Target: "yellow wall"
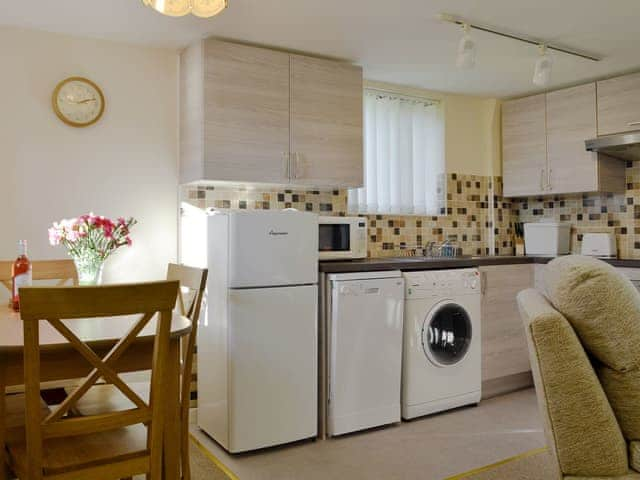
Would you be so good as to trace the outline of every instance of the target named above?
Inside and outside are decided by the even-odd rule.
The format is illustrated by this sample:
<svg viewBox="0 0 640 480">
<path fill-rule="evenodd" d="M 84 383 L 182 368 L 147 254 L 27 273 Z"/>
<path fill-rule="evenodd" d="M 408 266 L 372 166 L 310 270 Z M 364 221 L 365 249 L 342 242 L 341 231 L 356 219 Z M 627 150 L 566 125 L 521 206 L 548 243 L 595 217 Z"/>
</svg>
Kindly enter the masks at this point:
<svg viewBox="0 0 640 480">
<path fill-rule="evenodd" d="M 501 175 L 500 140 L 500 104 L 498 99 L 460 95 L 454 95 L 397 85 L 369 81 L 365 81 L 365 86 L 391 91 L 401 94 L 424 97 L 443 100 L 445 112 L 445 147 L 447 172 L 480 175 Z"/>
</svg>

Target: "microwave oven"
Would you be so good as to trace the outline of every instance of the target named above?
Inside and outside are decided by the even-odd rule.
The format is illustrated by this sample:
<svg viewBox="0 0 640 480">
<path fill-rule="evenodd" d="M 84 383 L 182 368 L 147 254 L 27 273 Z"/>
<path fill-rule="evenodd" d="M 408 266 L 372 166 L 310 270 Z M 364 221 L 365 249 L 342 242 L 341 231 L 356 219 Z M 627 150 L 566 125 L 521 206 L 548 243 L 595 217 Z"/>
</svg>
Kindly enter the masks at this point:
<svg viewBox="0 0 640 480">
<path fill-rule="evenodd" d="M 353 259 L 366 258 L 367 254 L 367 218 L 361 217 L 320 216 L 319 219 L 319 260 L 338 259 Z"/>
</svg>

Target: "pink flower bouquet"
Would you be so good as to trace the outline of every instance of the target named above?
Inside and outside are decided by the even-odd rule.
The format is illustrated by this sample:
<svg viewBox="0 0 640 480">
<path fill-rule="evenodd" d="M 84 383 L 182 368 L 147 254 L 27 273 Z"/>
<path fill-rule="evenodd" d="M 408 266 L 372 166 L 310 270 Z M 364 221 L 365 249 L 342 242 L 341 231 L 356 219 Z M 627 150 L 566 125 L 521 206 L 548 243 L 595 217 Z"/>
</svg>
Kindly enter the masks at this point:
<svg viewBox="0 0 640 480">
<path fill-rule="evenodd" d="M 118 218 L 115 222 L 107 218 L 90 213 L 73 219 L 64 219 L 59 222 L 54 222 L 52 227 L 48 229 L 50 245 L 62 245 L 66 247 L 69 255 L 73 258 L 78 272 L 80 284 L 100 284 L 103 264 L 110 254 L 122 246 L 130 246 L 132 242 L 130 235 L 130 228 L 138 222 L 134 218 L 130 217 L 126 219 L 122 217 Z"/>
</svg>

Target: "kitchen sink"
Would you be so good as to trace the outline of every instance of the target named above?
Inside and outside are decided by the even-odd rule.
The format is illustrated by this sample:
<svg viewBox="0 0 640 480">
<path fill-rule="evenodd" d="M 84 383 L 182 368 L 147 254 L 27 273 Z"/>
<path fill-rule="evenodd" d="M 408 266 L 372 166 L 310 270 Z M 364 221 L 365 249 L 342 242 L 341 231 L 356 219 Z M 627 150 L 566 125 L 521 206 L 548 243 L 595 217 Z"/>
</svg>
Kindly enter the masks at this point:
<svg viewBox="0 0 640 480">
<path fill-rule="evenodd" d="M 427 262 L 431 261 L 464 260 L 472 259 L 481 257 L 474 257 L 466 255 L 464 256 L 451 257 L 421 256 L 393 257 L 388 259 L 392 261 L 405 262 Z"/>
</svg>

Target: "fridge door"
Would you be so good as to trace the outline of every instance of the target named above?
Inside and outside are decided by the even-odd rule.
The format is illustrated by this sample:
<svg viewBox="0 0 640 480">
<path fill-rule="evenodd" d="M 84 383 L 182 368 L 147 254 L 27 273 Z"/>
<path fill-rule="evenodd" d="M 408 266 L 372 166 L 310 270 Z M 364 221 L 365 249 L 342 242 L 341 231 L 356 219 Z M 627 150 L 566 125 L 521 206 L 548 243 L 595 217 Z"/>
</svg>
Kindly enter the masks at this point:
<svg viewBox="0 0 640 480">
<path fill-rule="evenodd" d="M 329 405 L 328 430 L 330 436 L 400 421 L 401 366 L 402 358 L 404 292 L 404 280 L 400 277 L 362 280 L 334 281 L 332 289 L 332 308 L 330 320 L 329 373 Z"/>
<path fill-rule="evenodd" d="M 228 338 L 229 372 L 228 377 L 229 399 L 229 452 L 241 452 L 281 444 L 316 436 L 317 432 L 317 285 L 309 286 L 229 290 L 229 327 Z"/>
<path fill-rule="evenodd" d="M 317 215 L 304 212 L 284 210 L 286 211 L 274 211 L 230 212 L 229 227 L 229 288 L 237 288 L 311 284 L 317 282 L 318 240 L 318 224 Z"/>
</svg>

